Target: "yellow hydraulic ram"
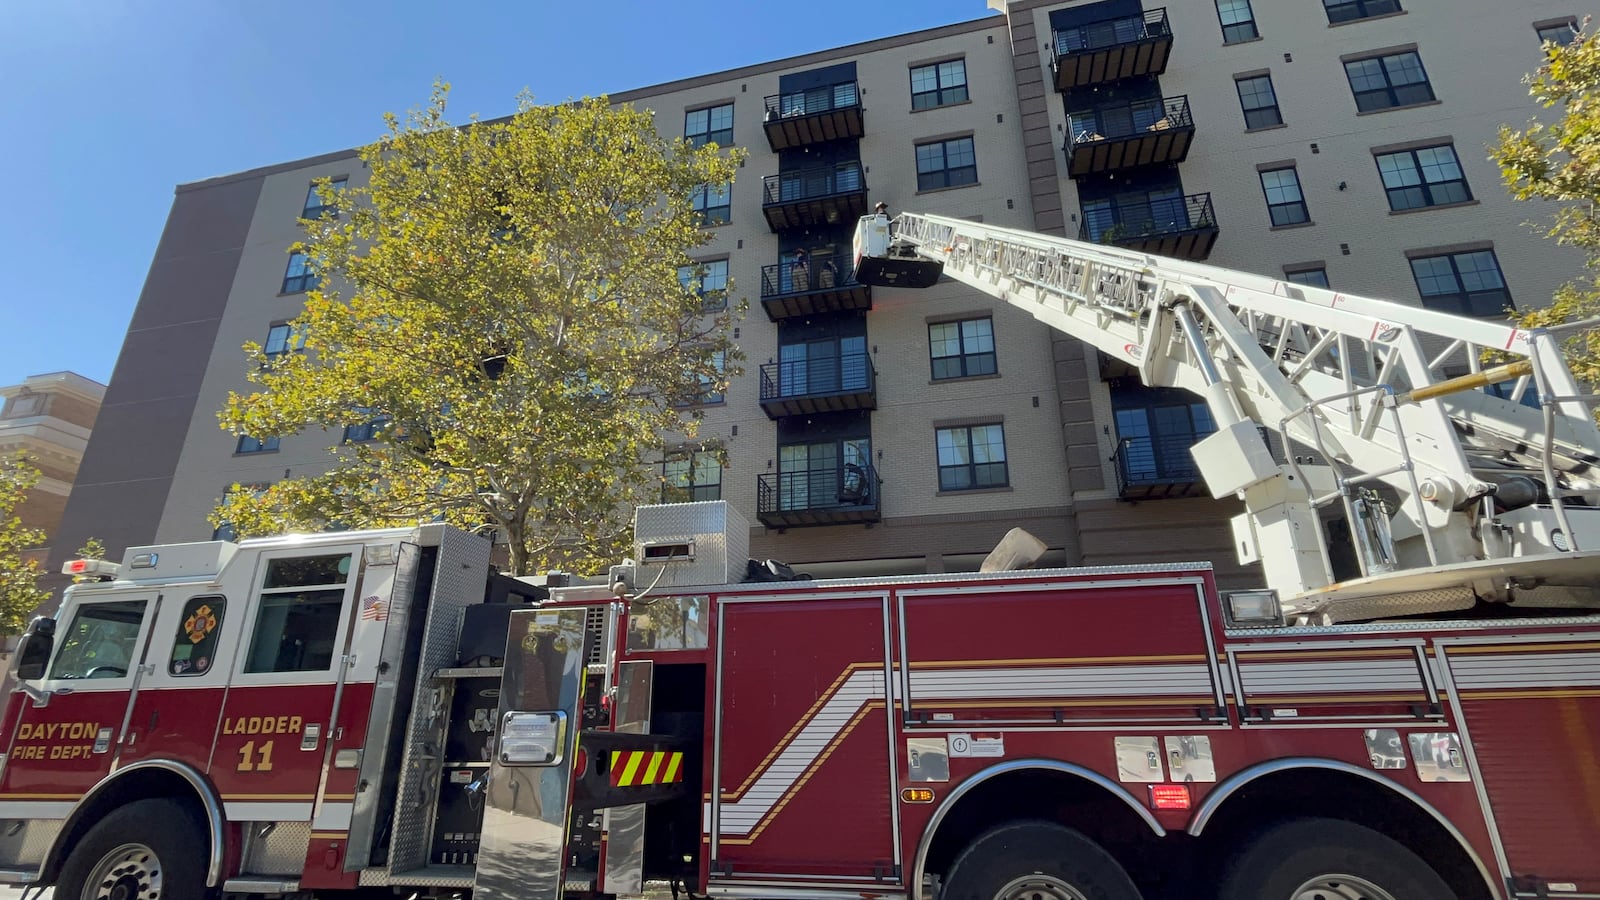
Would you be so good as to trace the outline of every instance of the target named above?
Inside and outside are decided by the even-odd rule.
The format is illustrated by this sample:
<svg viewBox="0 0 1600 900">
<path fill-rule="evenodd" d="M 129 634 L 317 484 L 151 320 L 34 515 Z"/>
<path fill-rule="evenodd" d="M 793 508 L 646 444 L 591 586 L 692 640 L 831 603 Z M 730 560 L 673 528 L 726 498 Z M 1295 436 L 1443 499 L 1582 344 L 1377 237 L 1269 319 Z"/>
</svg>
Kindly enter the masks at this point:
<svg viewBox="0 0 1600 900">
<path fill-rule="evenodd" d="M 1395 395 L 1395 404 L 1416 402 L 1512 380 L 1532 374 L 1532 362 L 1526 359 L 1448 379 Z"/>
</svg>

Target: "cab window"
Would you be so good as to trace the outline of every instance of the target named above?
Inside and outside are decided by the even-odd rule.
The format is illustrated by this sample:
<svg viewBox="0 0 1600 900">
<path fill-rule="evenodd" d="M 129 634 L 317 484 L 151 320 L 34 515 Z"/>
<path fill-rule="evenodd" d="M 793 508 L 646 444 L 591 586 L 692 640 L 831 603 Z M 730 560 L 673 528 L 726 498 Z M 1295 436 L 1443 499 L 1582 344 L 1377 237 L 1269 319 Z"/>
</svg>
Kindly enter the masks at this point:
<svg viewBox="0 0 1600 900">
<path fill-rule="evenodd" d="M 138 638 L 146 606 L 146 600 L 127 600 L 85 604 L 76 610 L 51 667 L 49 677 L 55 679 L 115 678 L 127 675 L 134 665 Z"/>
<path fill-rule="evenodd" d="M 259 608 L 244 673 L 274 673 L 324 671 L 331 668 L 338 638 L 338 626 L 352 561 L 349 553 L 306 557 L 289 557 L 270 560 L 259 597 Z"/>
<path fill-rule="evenodd" d="M 221 634 L 220 630 L 226 605 L 226 599 L 219 595 L 193 597 L 184 606 L 180 616 L 168 670 L 173 676 L 192 676 L 203 675 L 210 671 L 215 659 L 215 649 Z"/>
</svg>

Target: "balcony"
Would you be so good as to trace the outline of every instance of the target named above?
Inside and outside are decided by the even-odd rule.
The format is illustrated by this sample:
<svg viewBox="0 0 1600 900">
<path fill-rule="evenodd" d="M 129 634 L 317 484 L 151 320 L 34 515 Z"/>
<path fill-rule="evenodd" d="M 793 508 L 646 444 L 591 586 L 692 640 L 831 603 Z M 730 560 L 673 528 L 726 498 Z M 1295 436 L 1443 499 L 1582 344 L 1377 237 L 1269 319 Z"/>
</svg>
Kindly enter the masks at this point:
<svg viewBox="0 0 1600 900">
<path fill-rule="evenodd" d="M 834 165 L 764 177 L 763 182 L 763 213 L 774 232 L 799 227 L 853 222 L 867 212 L 867 192 L 859 161 L 849 161 Z"/>
<path fill-rule="evenodd" d="M 841 467 L 825 467 L 793 472 L 766 473 L 758 476 L 758 520 L 765 526 L 774 528 L 873 523 L 881 520 L 880 482 L 872 465 L 848 463 Z"/>
<path fill-rule="evenodd" d="M 1218 230 L 1209 193 L 1180 196 L 1152 194 L 1132 202 L 1120 200 L 1113 204 L 1107 201 L 1084 205 L 1079 240 L 1115 245 L 1144 252 L 1192 260 L 1202 260 L 1208 257 L 1217 237 Z"/>
<path fill-rule="evenodd" d="M 789 416 L 856 410 L 876 409 L 875 372 L 867 353 L 847 353 L 816 358 L 770 363 L 761 366 L 760 404 L 771 419 L 777 419 Z"/>
<path fill-rule="evenodd" d="M 1170 53 L 1172 36 L 1165 8 L 1145 11 L 1142 15 L 1111 19 L 1057 31 L 1055 35 L 1052 66 L 1058 91 L 1105 84 L 1130 77 L 1161 74 L 1165 71 Z"/>
<path fill-rule="evenodd" d="M 863 112 L 860 105 L 857 83 L 853 81 L 765 97 L 764 129 L 771 149 L 775 152 L 843 139 L 859 139 L 864 133 Z"/>
<path fill-rule="evenodd" d="M 1200 437 L 1186 434 L 1167 437 L 1132 437 L 1120 439 L 1114 458 L 1116 464 L 1119 495 L 1124 500 L 1174 499 L 1207 495 L 1207 491 L 1190 453 L 1190 448 Z"/>
<path fill-rule="evenodd" d="M 811 257 L 807 274 L 797 273 L 790 261 L 762 267 L 761 301 L 770 319 L 775 322 L 786 318 L 824 313 L 872 309 L 871 288 L 857 281 L 851 258 L 843 254 Z"/>
<path fill-rule="evenodd" d="M 1069 178 L 1122 170 L 1147 165 L 1179 163 L 1186 158 L 1195 130 L 1187 98 L 1182 96 L 1097 108 L 1073 113 L 1069 116 L 1068 133 L 1064 147 L 1067 157 Z"/>
</svg>

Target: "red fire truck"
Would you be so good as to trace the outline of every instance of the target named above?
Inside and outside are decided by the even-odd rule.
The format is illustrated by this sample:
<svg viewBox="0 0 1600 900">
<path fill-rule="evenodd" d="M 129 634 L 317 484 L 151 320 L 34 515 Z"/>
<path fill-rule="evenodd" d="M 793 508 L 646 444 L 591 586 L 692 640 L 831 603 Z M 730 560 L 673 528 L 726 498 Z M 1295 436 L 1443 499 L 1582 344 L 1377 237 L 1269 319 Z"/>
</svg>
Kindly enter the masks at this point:
<svg viewBox="0 0 1600 900">
<path fill-rule="evenodd" d="M 334 895 L 367 890 L 488 900 L 638 894 L 654 882 L 702 896 L 887 900 L 1423 900 L 1600 896 L 1600 502 L 1593 472 L 1600 433 L 1551 336 L 1256 277 L 930 215 L 862 223 L 861 277 L 908 287 L 948 275 L 1023 307 L 1114 356 L 1150 383 L 1190 387 L 1209 401 L 1219 427 L 1193 454 L 1213 493 L 1241 497 L 1240 556 L 1262 562 L 1268 588 L 1219 593 L 1209 564 L 1035 570 L 1023 539 L 996 550 L 1021 561 L 980 573 L 814 581 L 748 560 L 749 524 L 723 501 L 641 507 L 633 560 L 583 584 L 536 583 L 493 573 L 486 540 L 442 526 L 130 548 L 119 563 L 79 560 L 57 616 L 35 620 L 18 649 L 0 784 L 0 881 L 54 887 L 72 900 L 187 900 L 219 894 Z M 1478 348 L 1505 350 L 1513 362 L 1482 370 Z M 1466 375 L 1439 371 L 1453 351 L 1465 356 Z"/>
</svg>

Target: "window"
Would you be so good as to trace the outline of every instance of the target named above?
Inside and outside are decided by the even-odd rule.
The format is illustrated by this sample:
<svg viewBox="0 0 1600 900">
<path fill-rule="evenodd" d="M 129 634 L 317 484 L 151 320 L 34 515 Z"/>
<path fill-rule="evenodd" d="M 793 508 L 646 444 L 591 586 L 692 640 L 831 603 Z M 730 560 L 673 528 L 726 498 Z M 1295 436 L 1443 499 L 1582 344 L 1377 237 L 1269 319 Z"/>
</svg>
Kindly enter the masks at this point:
<svg viewBox="0 0 1600 900">
<path fill-rule="evenodd" d="M 1470 201 L 1472 197 L 1452 145 L 1439 146 L 1377 155 L 1376 159 L 1391 210 L 1400 211 Z"/>
<path fill-rule="evenodd" d="M 823 509 L 844 506 L 870 506 L 875 503 L 876 476 L 871 465 L 872 455 L 869 436 L 809 443 L 782 444 L 779 448 L 776 501 L 779 510 Z"/>
<path fill-rule="evenodd" d="M 1283 124 L 1283 121 L 1270 74 L 1236 79 L 1236 84 L 1247 129 L 1265 128 Z"/>
<path fill-rule="evenodd" d="M 1225 44 L 1252 40 L 1259 37 L 1250 0 L 1215 0 Z"/>
<path fill-rule="evenodd" d="M 220 638 L 220 629 L 227 600 L 219 595 L 206 595 L 192 598 L 186 603 L 180 615 L 177 633 L 169 662 L 168 673 L 177 676 L 195 676 L 207 673 L 215 659 L 215 650 Z"/>
<path fill-rule="evenodd" d="M 1481 250 L 1411 258 L 1411 267 L 1424 306 L 1448 312 L 1485 317 L 1501 317 L 1514 305 L 1493 250 Z"/>
<path fill-rule="evenodd" d="M 934 380 L 996 374 L 997 368 L 992 319 L 987 317 L 961 321 L 929 324 L 929 338 L 932 376 Z"/>
<path fill-rule="evenodd" d="M 1400 12 L 1401 8 L 1397 0 L 1323 0 L 1329 23 L 1336 24 L 1376 16 Z"/>
<path fill-rule="evenodd" d="M 939 472 L 939 487 L 941 491 L 1002 487 L 1009 484 L 1003 428 L 1001 424 L 936 429 L 936 438 Z"/>
<path fill-rule="evenodd" d="M 1265 193 L 1272 225 L 1276 227 L 1307 223 L 1311 220 L 1301 190 L 1296 168 L 1291 167 L 1261 171 L 1260 178 Z"/>
<path fill-rule="evenodd" d="M 317 277 L 306 254 L 296 252 L 291 254 L 286 270 L 281 291 L 284 295 L 306 292 L 317 285 Z"/>
<path fill-rule="evenodd" d="M 344 430 L 342 440 L 346 443 L 359 443 L 372 441 L 377 438 L 383 428 L 390 420 L 387 415 L 379 414 L 369 407 L 360 407 L 355 411 L 359 414 L 370 417 L 360 425 L 347 425 Z"/>
<path fill-rule="evenodd" d="M 245 494 L 251 496 L 259 496 L 267 490 L 270 485 L 263 483 L 230 486 L 224 493 L 220 505 L 226 507 L 236 495 Z M 238 537 L 233 523 L 225 521 L 215 526 L 211 539 L 215 541 L 237 541 Z"/>
<path fill-rule="evenodd" d="M 713 404 L 725 402 L 725 394 L 715 388 L 717 383 L 726 370 L 725 352 L 719 351 L 712 355 L 712 364 L 716 375 L 702 375 L 698 377 L 698 385 L 696 395 L 693 402 L 701 404 Z"/>
<path fill-rule="evenodd" d="M 1114 458 L 1122 487 L 1168 484 L 1191 484 L 1201 479 L 1189 449 L 1201 439 L 1215 431 L 1215 424 L 1205 403 L 1182 391 L 1133 384 L 1112 386 L 1112 399 L 1118 443 Z"/>
<path fill-rule="evenodd" d="M 46 395 L 35 393 L 27 393 L 12 397 L 6 406 L 4 414 L 6 418 L 18 418 L 38 416 L 44 414 Z"/>
<path fill-rule="evenodd" d="M 301 352 L 304 348 L 306 333 L 306 326 L 281 323 L 270 327 L 267 340 L 263 346 L 263 351 L 268 357 L 275 358 L 291 352 Z"/>
<path fill-rule="evenodd" d="M 720 500 L 723 466 L 718 454 L 710 451 L 694 451 L 667 457 L 663 462 L 663 487 L 661 501 L 665 503 Z"/>
<path fill-rule="evenodd" d="M 1575 19 L 1561 22 L 1544 24 L 1536 26 L 1536 32 L 1541 44 L 1552 43 L 1563 46 L 1573 43 L 1580 34 Z"/>
<path fill-rule="evenodd" d="M 702 299 L 702 309 L 706 311 L 717 311 L 727 308 L 726 292 L 729 262 L 725 259 L 698 262 L 693 265 L 680 267 L 678 272 L 680 282 L 686 290 L 696 290 Z"/>
<path fill-rule="evenodd" d="M 331 667 L 335 651 L 339 623 L 352 561 L 348 553 L 307 557 L 288 557 L 269 560 L 259 599 L 259 608 L 244 669 L 244 673 L 271 673 L 325 671 Z"/>
<path fill-rule="evenodd" d="M 276 452 L 279 448 L 279 438 L 275 436 L 262 439 L 244 435 L 239 438 L 235 453 L 240 454 L 245 454 L 261 452 Z"/>
<path fill-rule="evenodd" d="M 721 146 L 731 146 L 733 142 L 733 122 L 734 106 L 730 103 L 709 108 L 687 111 L 685 121 L 685 137 L 693 147 L 698 147 L 711 143 Z"/>
<path fill-rule="evenodd" d="M 135 656 L 146 604 L 145 600 L 124 600 L 81 605 L 75 612 L 71 626 L 63 634 L 48 676 L 54 679 L 114 678 L 126 676 L 138 662 Z"/>
<path fill-rule="evenodd" d="M 915 149 L 918 175 L 918 190 L 923 191 L 977 183 L 974 142 L 972 137 L 959 138 L 917 145 Z"/>
<path fill-rule="evenodd" d="M 1385 56 L 1345 62 L 1346 73 L 1359 111 L 1366 112 L 1430 102 L 1436 99 L 1418 54 L 1414 50 Z"/>
<path fill-rule="evenodd" d="M 694 210 L 703 216 L 703 224 L 708 225 L 725 224 L 731 220 L 731 184 L 705 185 L 698 188 L 692 196 L 692 205 Z"/>
<path fill-rule="evenodd" d="M 1330 285 L 1325 268 L 1315 267 L 1286 272 L 1285 279 L 1292 283 L 1328 289 Z"/>
<path fill-rule="evenodd" d="M 964 59 L 958 59 L 912 68 L 910 72 L 912 109 L 919 110 L 965 102 L 969 99 Z"/>
<path fill-rule="evenodd" d="M 308 189 L 301 218 L 306 219 L 318 219 L 325 213 L 331 216 L 336 216 L 340 213 L 337 205 L 325 205 L 319 194 L 317 182 L 313 182 Z M 329 183 L 333 191 L 341 193 L 345 190 L 347 183 L 347 177 L 333 178 Z"/>
</svg>

